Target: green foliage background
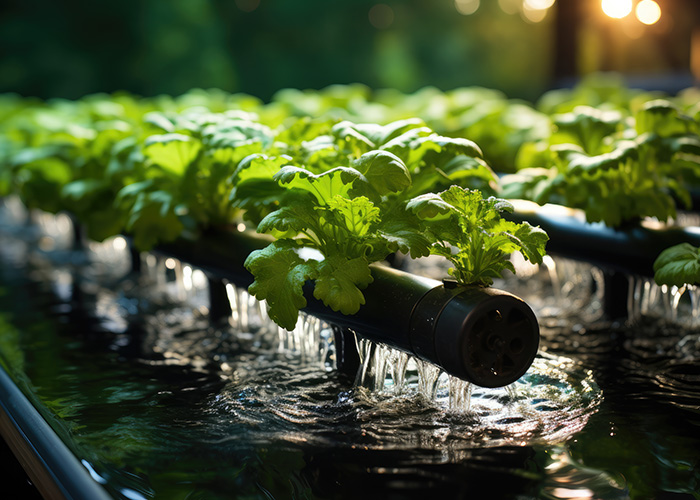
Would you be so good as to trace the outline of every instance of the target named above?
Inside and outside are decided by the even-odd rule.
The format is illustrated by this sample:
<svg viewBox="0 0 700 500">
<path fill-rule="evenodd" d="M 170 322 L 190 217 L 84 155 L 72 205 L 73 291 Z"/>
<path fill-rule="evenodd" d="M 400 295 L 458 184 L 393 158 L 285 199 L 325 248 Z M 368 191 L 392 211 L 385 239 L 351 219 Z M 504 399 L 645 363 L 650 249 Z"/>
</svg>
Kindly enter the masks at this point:
<svg viewBox="0 0 700 500">
<path fill-rule="evenodd" d="M 445 90 L 461 86 L 482 85 L 506 92 L 510 96 L 535 99 L 549 84 L 551 56 L 550 41 L 552 11 L 544 22 L 530 25 L 518 15 L 503 14 L 496 1 L 483 1 L 477 13 L 468 17 L 458 13 L 452 0 L 382 0 L 393 10 L 393 22 L 386 28 L 374 28 L 369 19 L 369 10 L 379 2 L 368 0 L 125 0 L 118 2 L 100 2 L 85 0 L 6 0 L 0 4 L 0 92 L 17 92 L 25 96 L 78 98 L 90 93 L 123 90 L 147 96 L 163 93 L 178 95 L 192 88 L 219 88 L 232 92 L 245 92 L 266 99 L 283 87 L 320 89 L 330 84 L 360 82 L 375 88 L 393 87 L 408 93 L 429 85 Z"/>
</svg>

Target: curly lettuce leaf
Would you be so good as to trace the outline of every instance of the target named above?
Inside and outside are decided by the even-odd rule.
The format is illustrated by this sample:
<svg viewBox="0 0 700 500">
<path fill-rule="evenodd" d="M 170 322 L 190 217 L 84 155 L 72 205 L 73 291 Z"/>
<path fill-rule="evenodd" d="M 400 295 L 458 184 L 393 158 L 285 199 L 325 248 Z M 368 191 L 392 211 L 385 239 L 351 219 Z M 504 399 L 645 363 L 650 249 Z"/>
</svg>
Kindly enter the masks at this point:
<svg viewBox="0 0 700 500">
<path fill-rule="evenodd" d="M 326 305 L 335 311 L 348 315 L 357 313 L 360 307 L 366 303 L 361 290 L 367 287 L 373 280 L 367 260 L 362 257 L 350 259 L 337 255 L 323 260 L 318 264 L 318 274 L 315 281 L 314 292 L 314 297 L 320 300 Z"/>
<path fill-rule="evenodd" d="M 294 197 L 286 197 L 284 204 L 264 217 L 258 225 L 257 231 L 275 235 L 280 249 L 271 248 L 265 255 L 271 258 L 277 251 L 284 253 L 288 267 L 279 266 L 273 274 L 260 276 L 272 283 L 277 275 L 278 288 L 289 286 L 286 281 L 295 278 L 286 274 L 296 274 L 298 261 L 289 254 L 289 248 L 303 247 L 317 249 L 322 255 L 324 260 L 317 262 L 308 261 L 311 271 L 304 276 L 314 280 L 314 296 L 332 309 L 353 315 L 365 302 L 362 290 L 371 282 L 370 263 L 382 260 L 391 252 L 408 248 L 411 243 L 422 240 L 418 237 L 411 237 L 411 232 L 417 230 L 417 224 L 409 225 L 396 220 L 390 225 L 383 225 L 382 210 L 370 198 L 357 194 L 369 190 L 378 196 L 365 174 L 372 178 L 383 193 L 410 182 L 404 164 L 392 154 L 379 151 L 364 155 L 356 165 L 363 171 L 350 167 L 336 167 L 320 174 L 292 165 L 285 165 L 274 174 L 273 179 L 290 193 L 297 193 Z M 292 318 L 305 303 L 288 299 L 269 303 L 271 316 L 292 325 Z M 255 285 L 248 290 L 260 300 L 272 292 Z M 249 268 L 258 283 L 258 273 L 265 272 L 261 266 Z M 428 243 L 424 241 L 416 252 L 426 255 Z M 359 184 L 366 189 L 356 189 Z M 400 180 L 391 180 L 395 175 Z"/>
<path fill-rule="evenodd" d="M 429 250 L 433 254 L 443 256 L 455 266 L 448 271 L 460 284 L 488 286 L 506 270 L 515 271 L 509 259 L 511 253 L 518 251 L 528 260 L 534 263 L 540 263 L 545 254 L 545 247 L 548 237 L 542 229 L 531 226 L 527 223 L 516 223 L 501 219 L 501 212 L 512 212 L 513 206 L 505 200 L 492 197 L 484 199 L 479 191 L 465 189 L 458 186 L 453 186 L 439 194 L 431 193 L 416 197 L 408 203 L 407 208 L 411 210 L 419 217 L 427 221 L 426 229 L 434 241 Z"/>
<path fill-rule="evenodd" d="M 133 238 L 134 247 L 142 251 L 151 250 L 157 243 L 175 241 L 180 235 L 185 227 L 176 212 L 177 208 L 172 193 L 160 190 L 147 192 L 140 192 L 130 210 L 127 222 L 125 227 L 127 231 Z"/>
<path fill-rule="evenodd" d="M 299 310 L 305 307 L 307 303 L 303 293 L 303 287 L 306 281 L 315 278 L 317 274 L 317 261 L 305 261 L 296 253 L 297 245 L 293 240 L 276 240 L 263 249 L 254 251 L 245 259 L 244 266 L 255 276 L 255 280 L 250 286 L 248 291 L 259 300 L 263 300 L 267 302 L 270 318 L 280 326 L 288 330 L 293 330 L 297 322 Z"/>
<path fill-rule="evenodd" d="M 345 229 L 350 237 L 359 239 L 365 237 L 369 232 L 373 224 L 377 223 L 380 219 L 380 209 L 373 204 L 367 197 L 347 198 L 336 194 L 327 204 L 328 210 L 323 212 L 324 217 L 331 220 L 336 226 Z"/>
</svg>

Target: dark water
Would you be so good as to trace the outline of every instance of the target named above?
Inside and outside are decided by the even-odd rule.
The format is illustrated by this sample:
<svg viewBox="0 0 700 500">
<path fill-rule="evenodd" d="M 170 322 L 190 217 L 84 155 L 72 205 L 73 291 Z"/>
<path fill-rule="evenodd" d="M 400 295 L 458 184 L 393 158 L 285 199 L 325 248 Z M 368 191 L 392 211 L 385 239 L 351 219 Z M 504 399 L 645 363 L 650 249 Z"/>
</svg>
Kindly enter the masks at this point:
<svg viewBox="0 0 700 500">
<path fill-rule="evenodd" d="M 394 352 L 366 345 L 366 376 L 359 383 L 332 369 L 332 350 L 326 343 L 323 324 L 284 338 L 266 327 L 255 305 L 238 308 L 231 325 L 211 325 L 206 314 L 206 294 L 191 269 L 147 262 L 142 275 L 130 275 L 120 241 L 74 251 L 61 220 L 47 220 L 42 229 L 22 227 L 6 208 L 0 234 L 0 361 L 20 386 L 42 405 L 46 417 L 92 474 L 116 498 L 208 499 L 463 498 L 623 499 L 627 498 L 700 499 L 700 335 L 697 328 L 642 314 L 631 322 L 611 323 L 602 320 L 585 271 L 558 269 L 560 284 L 554 292 L 547 272 L 502 284 L 514 289 L 533 305 L 542 323 L 542 349 L 529 373 L 511 388 L 495 390 L 468 388 Z M 232 297 L 246 300 L 240 290 Z"/>
</svg>

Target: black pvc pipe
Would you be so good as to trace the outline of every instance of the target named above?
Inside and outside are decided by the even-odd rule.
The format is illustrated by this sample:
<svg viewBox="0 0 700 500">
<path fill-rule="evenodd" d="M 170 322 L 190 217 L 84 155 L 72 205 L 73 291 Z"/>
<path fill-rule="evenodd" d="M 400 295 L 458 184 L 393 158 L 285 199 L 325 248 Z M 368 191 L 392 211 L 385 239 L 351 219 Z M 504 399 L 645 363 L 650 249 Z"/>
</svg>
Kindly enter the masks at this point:
<svg viewBox="0 0 700 500">
<path fill-rule="evenodd" d="M 560 207 L 551 210 L 526 203 L 516 202 L 515 213 L 505 215 L 509 219 L 518 222 L 526 221 L 533 225 L 538 225 L 548 233 L 550 239 L 547 245 L 548 254 L 557 255 L 594 264 L 606 269 L 644 276 L 654 276 L 653 263 L 661 252 L 667 248 L 685 242 L 700 246 L 700 227 L 653 227 L 642 225 L 618 229 L 608 227 L 601 223 L 589 223 L 582 219 L 580 212 Z"/>
<path fill-rule="evenodd" d="M 355 315 L 347 315 L 331 310 L 313 297 L 313 285 L 309 282 L 303 289 L 307 301 L 306 312 L 327 322 L 352 331 L 363 337 L 392 346 L 438 365 L 448 373 L 483 387 L 498 387 L 512 383 L 526 372 L 536 355 L 539 341 L 539 327 L 534 313 L 524 301 L 506 292 L 489 288 L 457 286 L 453 281 L 443 283 L 379 265 L 371 265 L 373 281 L 363 292 L 367 301 Z M 173 244 L 159 246 L 157 251 L 186 262 L 208 273 L 229 281 L 240 287 L 248 287 L 254 278 L 243 266 L 245 259 L 253 250 L 263 248 L 271 239 L 249 232 L 234 232 L 201 237 L 196 241 L 182 239 Z"/>
</svg>

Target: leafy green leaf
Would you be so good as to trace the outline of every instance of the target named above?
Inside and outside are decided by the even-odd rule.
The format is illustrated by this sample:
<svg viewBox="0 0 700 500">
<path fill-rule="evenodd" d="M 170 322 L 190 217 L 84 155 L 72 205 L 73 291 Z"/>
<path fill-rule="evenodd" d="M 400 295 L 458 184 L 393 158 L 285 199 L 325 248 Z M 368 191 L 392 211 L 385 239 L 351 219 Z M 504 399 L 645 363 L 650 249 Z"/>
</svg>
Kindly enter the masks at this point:
<svg viewBox="0 0 700 500">
<path fill-rule="evenodd" d="M 573 142 L 581 147 L 590 155 L 600 154 L 603 150 L 604 139 L 622 128 L 623 116 L 621 112 L 613 110 L 603 110 L 588 106 L 576 106 L 572 112 L 553 116 L 553 120 L 559 129 L 557 142 Z"/>
<path fill-rule="evenodd" d="M 367 260 L 361 257 L 350 259 L 340 256 L 332 256 L 320 262 L 314 288 L 314 297 L 320 300 L 326 305 L 335 311 L 348 315 L 357 313 L 361 305 L 365 304 L 365 299 L 361 291 L 369 285 L 373 280 Z"/>
<path fill-rule="evenodd" d="M 438 194 L 434 193 L 426 193 L 410 200 L 407 204 L 407 209 L 413 211 L 420 219 L 431 220 L 448 217 L 453 212 L 453 207 Z"/>
<path fill-rule="evenodd" d="M 204 128 L 203 133 L 209 146 L 213 148 L 235 148 L 256 143 L 260 144 L 262 148 L 266 148 L 272 143 L 274 135 L 272 131 L 265 125 L 246 119 L 229 119 L 222 122 L 210 125 Z"/>
<path fill-rule="evenodd" d="M 388 244 L 388 249 L 393 252 L 399 251 L 409 255 L 413 258 L 424 257 L 429 255 L 431 242 L 426 235 L 419 218 L 415 216 L 410 212 L 403 209 L 399 209 L 385 215 L 382 221 L 378 224 L 377 231 L 381 238 L 385 240 Z M 377 249 L 381 254 L 371 260 L 379 260 L 384 258 L 387 253 L 385 248 Z"/>
<path fill-rule="evenodd" d="M 296 252 L 296 244 L 289 240 L 277 240 L 263 249 L 253 251 L 247 258 L 244 265 L 255 277 L 255 281 L 249 286 L 249 292 L 259 300 L 266 300 L 269 310 L 269 316 L 279 325 L 288 330 L 293 330 L 297 322 L 299 310 L 306 306 L 307 302 L 303 294 L 304 282 L 317 276 L 317 261 L 304 261 Z"/>
<path fill-rule="evenodd" d="M 683 115 L 677 107 L 669 101 L 664 99 L 657 99 L 646 102 L 635 116 L 636 122 L 636 129 L 639 134 L 648 133 L 653 133 L 665 137 L 688 133 L 691 129 L 693 125 L 693 121 L 690 117 Z"/>
<path fill-rule="evenodd" d="M 201 143 L 197 140 L 189 136 L 177 133 L 169 133 L 171 134 L 154 135 L 147 138 L 144 144 L 144 155 L 152 164 L 157 165 L 166 171 L 177 176 L 183 175 L 186 169 L 197 156 L 201 148 Z"/>
<path fill-rule="evenodd" d="M 367 180 L 372 187 L 381 195 L 392 193 L 399 192 L 411 185 L 411 177 L 406 166 L 401 159 L 388 151 L 375 150 L 364 154 L 359 158 L 352 162 L 351 166 L 359 171 Z"/>
<path fill-rule="evenodd" d="M 325 204 L 337 194 L 346 195 L 350 190 L 352 183 L 360 179 L 364 180 L 364 176 L 354 168 L 346 167 L 337 167 L 317 175 L 301 167 L 289 166 L 284 166 L 273 176 L 274 180 L 289 187 L 307 191 L 314 195 L 314 196 L 320 204 Z"/>
<path fill-rule="evenodd" d="M 172 194 L 165 191 L 154 191 L 150 192 L 141 192 L 137 195 L 136 200 L 129 213 L 126 229 L 132 236 L 135 247 L 143 251 L 152 249 L 157 243 L 173 241 L 180 236 L 184 228 L 183 224 L 177 214 Z"/>
<path fill-rule="evenodd" d="M 241 159 L 231 177 L 231 183 L 236 186 L 250 179 L 266 179 L 273 180 L 274 176 L 282 167 L 291 163 L 292 159 L 288 155 L 270 156 L 260 153 L 254 153 Z"/>
<path fill-rule="evenodd" d="M 686 284 L 693 285 L 700 283 L 700 249 L 695 247 L 689 243 L 682 243 L 666 249 L 658 256 L 653 265 L 655 282 L 660 285 L 676 286 L 681 287 Z"/>
<path fill-rule="evenodd" d="M 521 252 L 525 259 L 533 263 L 541 263 L 544 256 L 544 249 L 549 238 L 546 232 L 539 227 L 522 223 L 520 224 L 501 219 L 493 228 L 493 232 L 505 235 L 511 242 L 513 246 L 502 245 L 503 251 L 510 253 L 517 251 Z"/>
<path fill-rule="evenodd" d="M 151 112 L 144 115 L 143 119 L 144 123 L 149 124 L 155 127 L 160 129 L 164 132 L 169 133 L 175 132 L 175 127 L 174 122 L 162 113 L 158 112 Z"/>
<path fill-rule="evenodd" d="M 59 158 L 51 157 L 45 157 L 32 160 L 16 170 L 15 181 L 24 204 L 31 208 L 37 208 L 54 213 L 65 209 L 61 194 L 62 186 L 71 181 L 72 171 L 69 164 Z"/>
<path fill-rule="evenodd" d="M 618 143 L 613 151 L 595 156 L 589 156 L 583 153 L 578 153 L 574 151 L 568 151 L 566 157 L 568 164 L 568 168 L 574 173 L 580 170 L 584 171 L 603 170 L 618 168 L 621 164 L 630 159 L 636 159 L 638 156 L 638 145 L 633 141 L 622 141 Z"/>
<path fill-rule="evenodd" d="M 325 145 L 320 147 L 327 147 L 328 144 L 333 144 L 332 138 L 329 134 L 331 127 L 331 122 L 327 120 L 312 119 L 311 117 L 303 117 L 293 121 L 293 122 L 282 129 L 276 136 L 276 140 L 290 146 L 299 144 L 302 145 L 312 142 L 317 138 L 324 138 Z M 311 151 L 315 148 L 310 147 Z"/>
<path fill-rule="evenodd" d="M 261 233 L 271 233 L 275 231 L 281 233 L 291 233 L 290 237 L 296 236 L 299 233 L 309 228 L 313 228 L 317 224 L 318 216 L 313 206 L 307 203 L 292 202 L 284 205 L 269 214 L 262 219 L 258 225 L 257 231 Z"/>
<path fill-rule="evenodd" d="M 355 154 L 381 148 L 380 147 L 410 129 L 420 127 L 424 124 L 422 120 L 413 118 L 411 119 L 401 120 L 384 125 L 373 124 L 369 123 L 362 124 L 358 124 L 347 121 L 340 122 L 332 128 L 332 133 L 335 138 L 349 143 Z"/>
<path fill-rule="evenodd" d="M 342 227 L 347 230 L 351 238 L 361 238 L 367 235 L 371 226 L 380 220 L 380 209 L 373 204 L 370 200 L 365 197 L 347 198 L 340 195 L 336 195 L 329 200 L 327 206 L 329 211 L 335 216 L 337 216 L 336 225 Z"/>
</svg>

